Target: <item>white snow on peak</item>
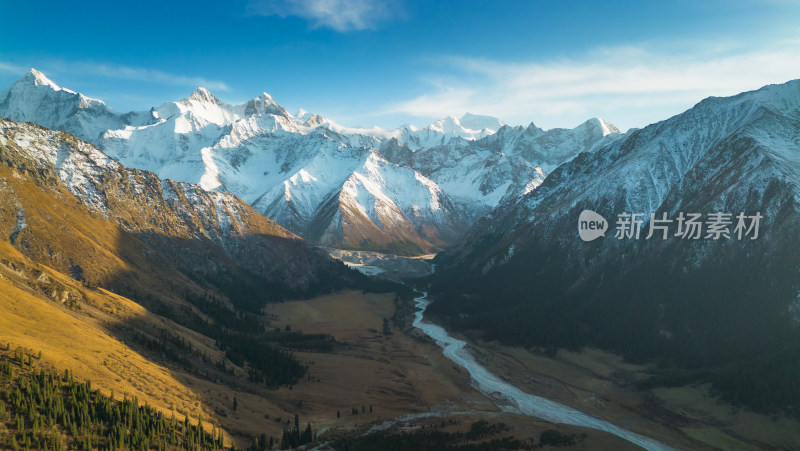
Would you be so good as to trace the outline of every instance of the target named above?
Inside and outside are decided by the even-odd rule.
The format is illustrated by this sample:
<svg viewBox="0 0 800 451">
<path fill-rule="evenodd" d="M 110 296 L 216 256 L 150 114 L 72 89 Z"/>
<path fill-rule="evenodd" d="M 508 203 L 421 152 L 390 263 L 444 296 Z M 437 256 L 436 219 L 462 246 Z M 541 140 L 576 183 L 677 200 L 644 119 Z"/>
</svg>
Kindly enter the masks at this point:
<svg viewBox="0 0 800 451">
<path fill-rule="evenodd" d="M 45 86 L 50 88 L 55 91 L 65 91 L 69 93 L 75 94 L 75 92 L 61 87 L 59 86 L 47 77 L 41 72 L 33 68 L 31 68 L 22 78 L 14 84 L 32 84 L 36 86 Z"/>
<path fill-rule="evenodd" d="M 0 116 L 22 122 L 34 122 L 48 128 L 66 131 L 94 143 L 104 130 L 121 128 L 123 120 L 100 100 L 90 98 L 59 86 L 37 70 L 32 69 L 8 88 L 0 93 Z M 141 119 L 136 114 L 131 114 L 130 119 Z"/>
<path fill-rule="evenodd" d="M 593 118 L 586 122 L 593 123 L 600 127 L 602 131 L 602 136 L 609 135 L 613 133 L 620 133 L 619 129 L 615 125 L 611 124 L 600 118 Z"/>
<path fill-rule="evenodd" d="M 187 100 L 191 101 L 202 102 L 208 102 L 218 104 L 222 104 L 222 101 L 220 100 L 204 87 L 198 87 L 190 96 Z"/>
</svg>

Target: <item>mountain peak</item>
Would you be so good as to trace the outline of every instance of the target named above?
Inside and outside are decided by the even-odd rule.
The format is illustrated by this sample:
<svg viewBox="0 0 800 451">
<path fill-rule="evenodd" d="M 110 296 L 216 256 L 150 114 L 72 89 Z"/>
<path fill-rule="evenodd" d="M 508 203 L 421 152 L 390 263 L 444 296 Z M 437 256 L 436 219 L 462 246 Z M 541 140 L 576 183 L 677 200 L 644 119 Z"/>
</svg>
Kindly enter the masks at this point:
<svg viewBox="0 0 800 451">
<path fill-rule="evenodd" d="M 55 91 L 59 91 L 63 89 L 47 77 L 41 72 L 33 68 L 31 68 L 28 72 L 15 83 L 15 85 L 22 85 L 45 86 L 49 87 Z"/>
<path fill-rule="evenodd" d="M 275 102 L 271 95 L 266 92 L 262 92 L 262 93 L 260 97 L 264 99 L 266 104 L 274 104 Z"/>
<path fill-rule="evenodd" d="M 315 127 L 322 124 L 325 120 L 320 116 L 316 114 L 312 114 L 303 124 L 304 126 L 309 127 Z"/>
<path fill-rule="evenodd" d="M 450 115 L 446 117 L 436 121 L 427 128 L 434 130 L 438 130 L 445 133 L 454 133 L 458 129 L 463 128 L 457 116 L 453 115 Z"/>
<path fill-rule="evenodd" d="M 602 119 L 597 117 L 593 117 L 585 121 L 577 127 L 577 129 L 590 130 L 598 132 L 603 136 L 604 136 L 616 133 L 620 133 L 619 129 L 613 124 Z"/>
<path fill-rule="evenodd" d="M 600 118 L 595 117 L 589 120 L 589 121 L 593 122 L 601 128 L 603 136 L 605 136 L 614 133 L 620 133 L 620 131 L 615 125 Z"/>
<path fill-rule="evenodd" d="M 223 103 L 209 91 L 203 87 L 198 87 L 189 97 L 187 100 L 194 100 L 200 102 L 208 102 L 218 104 Z"/>
<path fill-rule="evenodd" d="M 467 131 L 478 132 L 485 130 L 489 130 L 493 133 L 500 129 L 506 123 L 492 116 L 476 115 L 468 112 L 459 118 L 455 115 L 450 115 L 434 122 L 428 128 L 434 130 L 438 130 L 447 133 L 455 133 Z"/>
</svg>

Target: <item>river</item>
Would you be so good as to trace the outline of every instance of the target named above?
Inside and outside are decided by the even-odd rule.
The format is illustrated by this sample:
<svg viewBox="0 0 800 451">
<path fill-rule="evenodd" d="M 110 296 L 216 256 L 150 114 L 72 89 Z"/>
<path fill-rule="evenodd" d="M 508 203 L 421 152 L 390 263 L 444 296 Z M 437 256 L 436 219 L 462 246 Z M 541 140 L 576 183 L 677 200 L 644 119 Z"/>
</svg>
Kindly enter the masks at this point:
<svg viewBox="0 0 800 451">
<path fill-rule="evenodd" d="M 477 362 L 465 347 L 466 342 L 452 337 L 441 327 L 423 320 L 423 315 L 429 303 L 425 294 L 414 299 L 417 309 L 413 324 L 436 342 L 442 349 L 446 357 L 469 372 L 474 386 L 493 400 L 503 410 L 520 413 L 555 423 L 567 424 L 587 427 L 608 432 L 649 450 L 669 450 L 670 448 L 652 439 L 626 430 L 606 421 L 591 416 L 562 404 L 544 398 L 529 394 L 504 381 Z"/>
</svg>

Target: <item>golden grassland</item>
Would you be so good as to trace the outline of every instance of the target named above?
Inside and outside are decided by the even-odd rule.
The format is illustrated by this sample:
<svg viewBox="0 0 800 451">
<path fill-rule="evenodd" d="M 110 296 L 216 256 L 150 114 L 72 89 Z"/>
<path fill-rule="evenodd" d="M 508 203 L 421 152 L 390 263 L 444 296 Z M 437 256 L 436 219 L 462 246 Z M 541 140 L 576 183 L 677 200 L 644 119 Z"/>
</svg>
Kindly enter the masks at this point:
<svg viewBox="0 0 800 451">
<path fill-rule="evenodd" d="M 621 357 L 601 350 L 589 348 L 577 353 L 560 349 L 555 358 L 521 348 L 503 346 L 495 342 L 474 341 L 473 350 L 480 360 L 496 373 L 528 392 L 553 399 L 675 447 L 683 449 L 796 449 L 800 444 L 800 421 L 782 416 L 769 416 L 735 408 L 710 394 L 708 384 L 640 391 L 634 387 L 634 382 L 643 379 L 650 369 L 647 365 L 636 365 L 624 362 Z"/>
<path fill-rule="evenodd" d="M 0 241 L 8 244 L 19 225 L 20 216 L 24 221 L 26 226 L 16 233 L 14 248 L 32 261 L 46 266 L 63 274 L 70 274 L 79 267 L 83 278 L 109 288 L 118 288 L 123 285 L 134 290 L 157 290 L 164 293 L 163 300 L 167 302 L 179 302 L 183 300 L 170 298 L 169 290 L 163 289 L 169 284 L 188 285 L 188 278 L 148 252 L 146 246 L 132 235 L 123 231 L 110 221 L 93 214 L 74 196 L 61 186 L 39 185 L 31 177 L 5 165 L 0 164 Z"/>
<path fill-rule="evenodd" d="M 75 281 L 47 268 L 37 265 L 39 281 L 51 287 L 60 286 L 68 293 L 81 293 L 84 297 L 80 311 L 71 310 L 59 301 L 46 298 L 32 289 L 27 289 L 26 274 L 20 270 L 24 257 L 18 255 L 14 265 L 0 264 L 0 346 L 8 344 L 13 348 L 19 347 L 36 356 L 40 350 L 43 356 L 36 364 L 57 370 L 70 369 L 78 379 L 91 381 L 106 394 L 115 393 L 115 397 L 134 396 L 170 415 L 174 412 L 180 418 L 187 414 L 195 422 L 199 414 L 210 419 L 210 413 L 203 405 L 202 398 L 177 379 L 171 370 L 148 359 L 108 333 L 108 326 L 115 322 L 127 320 L 135 316 L 161 322 L 167 321 L 146 312 L 141 306 L 127 299 L 102 290 L 87 290 Z M 7 264 L 16 251 L 6 242 L 0 242 L 0 248 Z M 187 338 L 192 339 L 192 333 L 186 333 Z M 176 324 L 168 326 L 180 329 Z"/>
<path fill-rule="evenodd" d="M 199 378 L 151 353 L 144 355 L 120 336 L 119 328 L 134 327 L 141 332 L 156 337 L 159 331 L 167 331 L 182 338 L 216 362 L 224 357 L 212 340 L 149 312 L 136 302 L 101 288 L 92 288 L 67 275 L 79 266 L 84 280 L 117 290 L 124 286 L 126 291 L 159 293 L 160 301 L 178 307 L 191 308 L 168 287 L 173 285 L 198 290 L 185 276 L 171 267 L 133 236 L 107 220 L 91 213 L 80 201 L 58 184 L 35 179 L 48 177 L 34 172 L 21 172 L 0 163 L 0 346 L 22 347 L 32 353 L 42 352 L 42 361 L 37 363 L 59 370 L 70 369 L 78 379 L 88 379 L 107 394 L 114 390 L 116 397 L 134 396 L 169 415 L 189 416 L 194 424 L 201 414 L 205 419 L 226 418 L 223 410 L 207 400 L 230 396 L 232 389 Z M 252 435 L 256 430 L 246 429 L 240 435 Z M 240 375 L 245 371 L 228 362 Z M 20 230 L 20 218 L 25 221 Z M 229 401 L 224 407 L 231 409 Z M 233 430 L 235 425 L 225 425 Z"/>
</svg>

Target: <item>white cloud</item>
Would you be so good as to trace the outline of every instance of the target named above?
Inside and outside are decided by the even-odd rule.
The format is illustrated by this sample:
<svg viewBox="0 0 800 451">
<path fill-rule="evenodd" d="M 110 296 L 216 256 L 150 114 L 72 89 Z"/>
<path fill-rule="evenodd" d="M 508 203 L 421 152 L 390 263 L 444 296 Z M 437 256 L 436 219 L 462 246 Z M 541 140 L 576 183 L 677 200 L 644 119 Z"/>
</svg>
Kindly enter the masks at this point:
<svg viewBox="0 0 800 451">
<path fill-rule="evenodd" d="M 378 23 L 392 18 L 400 11 L 396 1 L 361 0 L 254 0 L 247 6 L 251 14 L 269 16 L 275 15 L 280 17 L 295 16 L 308 20 L 314 28 L 330 28 L 336 31 L 345 32 L 356 30 L 375 29 Z"/>
<path fill-rule="evenodd" d="M 27 69 L 21 66 L 11 63 L 0 61 L 0 72 L 5 72 L 13 74 L 20 74 L 25 73 Z"/>
<path fill-rule="evenodd" d="M 180 86 L 195 88 L 201 86 L 214 91 L 229 91 L 230 87 L 224 82 L 212 80 L 201 77 L 174 74 L 155 69 L 91 62 L 68 62 L 61 60 L 49 60 L 44 63 L 44 67 L 34 67 L 49 73 L 53 72 L 105 77 L 148 82 L 156 84 Z M 0 72 L 23 75 L 31 67 L 25 67 L 18 64 L 0 60 Z"/>
<path fill-rule="evenodd" d="M 211 90 L 224 91 L 230 91 L 229 87 L 225 82 L 210 80 L 202 77 L 179 75 L 166 72 L 160 70 L 92 62 L 68 62 L 61 60 L 49 60 L 44 63 L 45 68 L 41 67 L 34 67 L 38 69 L 46 69 L 46 73 L 56 72 L 132 80 L 149 82 L 155 84 L 183 86 L 194 88 L 202 86 Z M 22 75 L 31 68 L 5 61 L 0 61 L 0 72 Z"/>
<path fill-rule="evenodd" d="M 576 125 L 591 116 L 599 116 L 616 123 L 622 128 L 641 127 L 683 111 L 707 96 L 725 96 L 800 77 L 800 47 L 796 41 L 785 41 L 767 48 L 739 50 L 734 46 L 715 44 L 706 48 L 688 47 L 654 48 L 647 45 L 597 49 L 580 59 L 566 59 L 541 62 L 507 63 L 483 59 L 456 57 L 441 58 L 438 73 L 428 80 L 429 91 L 422 95 L 390 105 L 382 113 L 433 118 L 468 112 L 496 115 L 512 123 L 526 123 L 532 120 L 546 127 Z"/>
<path fill-rule="evenodd" d="M 187 76 L 168 73 L 159 70 L 100 63 L 69 63 L 64 66 L 67 71 L 78 72 L 84 72 L 93 75 L 98 75 L 107 77 L 150 82 L 161 84 L 194 87 L 202 86 L 211 90 L 226 91 L 230 89 L 226 83 L 219 81 L 210 80 L 200 77 Z"/>
</svg>

